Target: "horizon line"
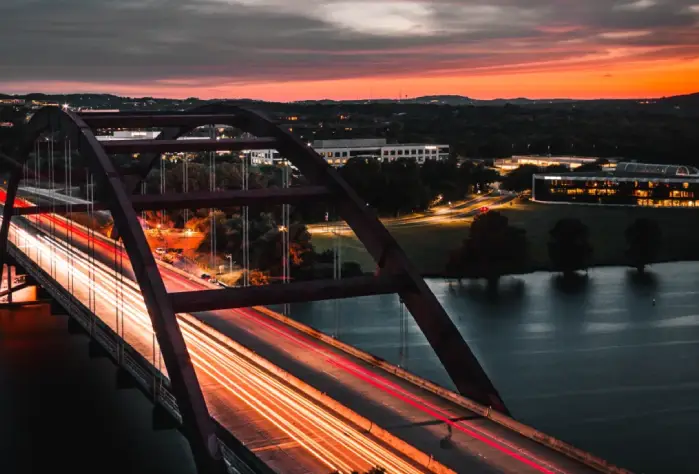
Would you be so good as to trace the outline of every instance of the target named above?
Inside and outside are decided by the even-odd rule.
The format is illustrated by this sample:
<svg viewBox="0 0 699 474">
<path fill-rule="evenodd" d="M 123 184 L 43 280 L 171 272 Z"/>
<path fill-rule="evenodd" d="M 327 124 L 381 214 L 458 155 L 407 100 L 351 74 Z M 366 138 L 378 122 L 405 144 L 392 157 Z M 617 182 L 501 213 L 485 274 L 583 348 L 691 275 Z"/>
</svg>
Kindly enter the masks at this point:
<svg viewBox="0 0 699 474">
<path fill-rule="evenodd" d="M 161 100 L 173 100 L 184 101 L 190 99 L 195 99 L 201 101 L 232 101 L 239 100 L 271 103 L 290 104 L 305 102 L 321 102 L 325 101 L 340 102 L 375 102 L 384 101 L 399 102 L 415 100 L 427 97 L 448 97 L 461 98 L 481 102 L 487 102 L 517 100 L 540 101 L 566 101 L 587 102 L 604 100 L 611 101 L 657 100 L 696 95 L 699 91 L 685 94 L 650 97 L 613 98 L 609 97 L 587 98 L 563 97 L 530 98 L 524 96 L 502 97 L 491 99 L 482 99 L 456 94 L 428 94 L 398 99 L 389 97 L 377 98 L 337 99 L 328 98 L 316 99 L 300 99 L 288 101 L 278 101 L 252 98 L 248 97 L 203 99 L 193 96 L 182 98 L 171 96 L 156 96 L 152 95 L 136 96 L 121 95 L 108 92 L 71 92 L 55 93 L 33 92 L 11 94 L 0 92 L 0 96 L 19 97 L 37 94 L 48 96 L 87 95 L 107 95 L 121 98 L 136 99 L 150 98 Z"/>
</svg>

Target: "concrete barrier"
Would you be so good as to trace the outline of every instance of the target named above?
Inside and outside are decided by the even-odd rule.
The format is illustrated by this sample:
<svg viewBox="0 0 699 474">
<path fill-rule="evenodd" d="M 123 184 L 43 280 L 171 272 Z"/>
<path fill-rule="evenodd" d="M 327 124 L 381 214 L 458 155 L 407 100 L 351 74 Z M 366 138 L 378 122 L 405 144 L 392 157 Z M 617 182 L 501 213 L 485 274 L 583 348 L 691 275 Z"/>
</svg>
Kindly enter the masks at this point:
<svg viewBox="0 0 699 474">
<path fill-rule="evenodd" d="M 454 471 L 436 461 L 430 456 L 415 448 L 374 423 L 341 404 L 318 390 L 260 356 L 253 351 L 225 336 L 189 314 L 179 314 L 180 320 L 204 333 L 217 342 L 228 347 L 239 354 L 245 357 L 301 392 L 317 403 L 331 410 L 363 430 L 372 435 L 417 464 L 437 474 L 456 474 Z"/>
<path fill-rule="evenodd" d="M 600 458 L 528 426 L 498 412 L 475 402 L 459 394 L 409 372 L 386 361 L 342 342 L 313 328 L 260 305 L 252 308 L 267 316 L 283 323 L 303 333 L 321 341 L 369 364 L 390 373 L 423 389 L 486 418 L 510 430 L 597 470 L 602 473 L 615 474 L 633 474 L 629 471 L 618 467 Z"/>
<path fill-rule="evenodd" d="M 254 310 L 346 353 L 371 365 L 394 375 L 414 385 L 492 421 L 512 431 L 584 464 L 605 474 L 632 474 L 631 471 L 618 467 L 592 454 L 582 450 L 526 425 L 437 384 L 409 372 L 382 359 L 342 342 L 315 329 L 263 306 L 254 306 Z M 162 265 L 191 280 L 200 282 L 211 288 L 219 288 L 218 286 L 188 273 L 164 262 L 157 262 Z M 364 426 L 357 422 L 357 426 Z"/>
</svg>

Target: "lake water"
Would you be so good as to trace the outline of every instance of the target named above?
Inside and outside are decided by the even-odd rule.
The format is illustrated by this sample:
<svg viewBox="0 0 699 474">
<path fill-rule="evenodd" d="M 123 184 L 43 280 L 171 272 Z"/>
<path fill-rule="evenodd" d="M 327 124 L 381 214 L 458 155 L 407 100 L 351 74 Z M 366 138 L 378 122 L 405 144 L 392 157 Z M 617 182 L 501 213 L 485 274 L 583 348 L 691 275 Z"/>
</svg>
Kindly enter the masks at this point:
<svg viewBox="0 0 699 474">
<path fill-rule="evenodd" d="M 699 435 L 699 263 L 677 263 L 652 266 L 653 277 L 639 282 L 626 268 L 600 268 L 591 270 L 586 284 L 563 288 L 551 274 L 539 273 L 503 279 L 500 296 L 493 301 L 478 285 L 450 286 L 439 279 L 428 282 L 483 364 L 516 418 L 639 473 L 696 473 L 695 445 Z M 87 338 L 68 335 L 65 317 L 54 316 L 38 320 L 0 319 L 0 472 L 13 474 L 52 470 L 58 472 L 135 472 L 182 474 L 194 472 L 186 441 L 176 432 L 152 432 L 150 404 L 138 390 L 116 391 L 114 364 L 108 361 L 88 359 Z M 400 311 L 395 295 L 332 302 L 321 302 L 293 306 L 292 313 L 296 318 L 331 334 L 339 327 L 340 338 L 391 361 L 399 363 Z M 409 319 L 407 369 L 447 386 L 449 380 L 415 325 Z"/>
<path fill-rule="evenodd" d="M 16 316 L 0 317 L 0 474 L 67 472 L 74 474 L 132 473 L 195 474 L 194 466 L 186 440 L 176 431 L 152 431 L 152 405 L 138 389 L 116 391 L 116 368 L 108 359 L 89 359 L 87 337 L 68 335 L 66 316 L 26 317 Z"/>
<path fill-rule="evenodd" d="M 648 278 L 639 279 L 631 269 L 616 267 L 590 269 L 589 278 L 571 287 L 549 273 L 537 273 L 503 279 L 499 297 L 492 299 L 477 285 L 451 286 L 442 280 L 427 281 L 476 354 L 516 418 L 638 473 L 697 473 L 695 449 L 699 433 L 699 263 L 674 263 L 653 265 Z M 320 302 L 292 306 L 293 317 L 331 334 L 339 329 L 339 338 L 397 364 L 400 360 L 400 310 L 396 296 L 376 296 L 337 302 Z M 449 387 L 448 377 L 415 324 L 409 318 L 407 369 Z"/>
</svg>

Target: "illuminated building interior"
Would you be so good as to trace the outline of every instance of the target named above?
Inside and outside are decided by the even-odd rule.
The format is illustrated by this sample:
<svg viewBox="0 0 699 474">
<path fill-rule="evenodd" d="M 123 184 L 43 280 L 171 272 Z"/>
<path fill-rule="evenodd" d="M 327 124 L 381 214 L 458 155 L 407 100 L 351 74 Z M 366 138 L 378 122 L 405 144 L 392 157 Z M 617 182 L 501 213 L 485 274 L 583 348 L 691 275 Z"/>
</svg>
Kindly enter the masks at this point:
<svg viewBox="0 0 699 474">
<path fill-rule="evenodd" d="M 610 205 L 625 205 L 651 207 L 699 207 L 699 170 L 690 166 L 668 165 L 656 165 L 633 163 L 619 163 L 615 171 L 611 172 L 586 173 L 538 174 L 533 176 L 533 186 L 532 199 L 538 202 Z"/>
</svg>

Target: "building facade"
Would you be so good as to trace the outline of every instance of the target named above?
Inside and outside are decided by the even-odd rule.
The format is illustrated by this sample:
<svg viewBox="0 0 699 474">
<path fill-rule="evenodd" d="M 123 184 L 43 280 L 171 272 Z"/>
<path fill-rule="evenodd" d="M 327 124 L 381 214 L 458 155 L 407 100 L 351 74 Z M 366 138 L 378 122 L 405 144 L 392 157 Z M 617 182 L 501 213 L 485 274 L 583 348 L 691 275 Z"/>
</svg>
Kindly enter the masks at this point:
<svg viewBox="0 0 699 474">
<path fill-rule="evenodd" d="M 525 165 L 531 165 L 543 168 L 556 165 L 565 166 L 572 170 L 577 168 L 585 164 L 596 164 L 600 158 L 596 157 L 560 156 L 551 156 L 527 155 L 525 156 L 513 156 L 510 158 L 496 159 L 493 161 L 494 167 L 502 172 L 508 172 Z M 608 159 L 606 164 L 602 167 L 610 169 L 615 167 L 617 160 Z"/>
<path fill-rule="evenodd" d="M 321 140 L 309 145 L 329 163 L 334 166 L 342 166 L 351 158 L 373 159 L 381 161 L 392 161 L 400 159 L 411 159 L 423 164 L 426 160 L 447 160 L 450 155 L 449 145 L 410 144 L 387 144 L 386 139 L 348 139 L 346 140 Z M 114 130 L 111 134 L 96 137 L 99 141 L 155 139 L 160 135 L 160 131 Z M 276 149 L 263 149 L 261 150 L 245 150 L 240 153 L 249 158 L 252 165 L 273 165 L 281 161 L 282 157 Z M 187 136 L 179 138 L 183 140 L 208 138 L 204 136 Z M 227 151 L 219 151 L 218 154 L 227 154 Z"/>
<path fill-rule="evenodd" d="M 537 174 L 533 176 L 532 200 L 537 202 L 552 203 L 579 204 L 693 208 L 699 207 L 699 170 L 693 167 L 674 165 L 653 165 L 634 163 L 619 163 L 614 171 L 594 173 L 577 173 Z"/>
<path fill-rule="evenodd" d="M 375 159 L 381 161 L 392 161 L 400 159 L 411 159 L 423 164 L 426 160 L 447 160 L 450 155 L 450 149 L 448 145 L 413 144 L 388 144 L 386 139 L 348 139 L 346 140 L 320 140 L 309 145 L 330 164 L 334 166 L 342 166 L 351 158 Z M 280 160 L 282 156 L 275 150 L 257 150 L 244 152 L 250 156 L 252 165 L 271 165 Z"/>
</svg>

